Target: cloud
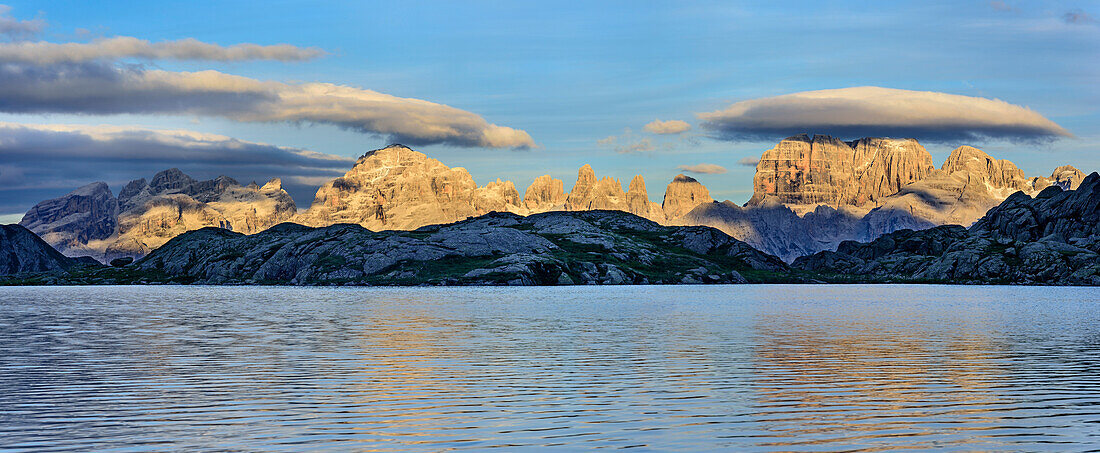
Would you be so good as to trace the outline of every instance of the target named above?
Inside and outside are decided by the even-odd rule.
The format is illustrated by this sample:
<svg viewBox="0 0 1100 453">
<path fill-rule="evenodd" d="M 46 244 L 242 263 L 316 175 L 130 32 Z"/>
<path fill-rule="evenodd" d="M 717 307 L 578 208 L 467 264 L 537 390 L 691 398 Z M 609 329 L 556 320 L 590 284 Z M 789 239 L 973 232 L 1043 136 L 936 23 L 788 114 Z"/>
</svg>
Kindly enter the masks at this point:
<svg viewBox="0 0 1100 453">
<path fill-rule="evenodd" d="M 1068 24 L 1075 25 L 1084 25 L 1096 23 L 1098 21 L 1088 13 L 1081 10 L 1069 11 L 1063 15 L 1063 21 Z"/>
<path fill-rule="evenodd" d="M 45 28 L 46 23 L 43 19 L 39 18 L 28 20 L 19 20 L 12 18 L 9 14 L 11 7 L 6 5 L 0 5 L 0 35 L 15 40 L 32 38 L 40 33 Z"/>
<path fill-rule="evenodd" d="M 719 165 L 706 163 L 701 163 L 696 165 L 682 165 L 678 166 L 678 169 L 689 173 L 706 174 L 722 174 L 727 173 L 727 169 Z"/>
<path fill-rule="evenodd" d="M 309 83 L 293 84 L 259 80 L 212 71 L 178 72 L 145 69 L 139 66 L 125 66 L 96 61 L 77 63 L 68 62 L 42 65 L 30 63 L 0 63 L 0 112 L 16 113 L 121 114 L 153 114 L 215 116 L 243 122 L 275 122 L 327 124 L 362 133 L 386 136 L 390 141 L 416 145 L 445 144 L 462 147 L 525 148 L 537 146 L 527 132 L 490 123 L 476 114 L 445 105 L 412 98 L 403 98 L 364 89 L 327 83 Z"/>
<path fill-rule="evenodd" d="M 288 44 L 264 45 L 245 43 L 228 46 L 206 43 L 190 38 L 186 39 L 153 43 L 133 37 L 113 37 L 85 43 L 20 42 L 0 43 L 0 61 L 7 62 L 30 63 L 42 65 L 61 63 L 75 63 L 99 60 L 113 60 L 125 58 L 133 58 L 149 60 L 198 60 L 227 62 L 234 61 L 273 60 L 288 62 L 310 60 L 325 54 L 322 50 L 315 48 L 302 48 Z"/>
<path fill-rule="evenodd" d="M 748 156 L 738 160 L 738 164 L 743 166 L 756 167 L 760 160 L 759 156 Z"/>
<path fill-rule="evenodd" d="M 696 114 L 703 121 L 702 127 L 712 132 L 715 138 L 734 141 L 747 140 L 772 140 L 800 133 L 818 133 L 850 138 L 869 136 L 909 137 L 932 141 L 963 141 L 989 139 L 1004 139 L 1016 141 L 1034 141 L 1073 136 L 1068 131 L 1030 109 L 999 100 L 924 91 L 915 91 L 875 87 L 850 88 L 810 91 L 738 102 L 720 111 Z"/>
<path fill-rule="evenodd" d="M 617 140 L 617 136 L 611 135 L 613 136 L 608 136 L 604 138 L 596 140 L 597 145 L 608 145 L 613 143 Z"/>
<path fill-rule="evenodd" d="M 261 183 L 273 177 L 283 178 L 285 187 L 298 203 L 308 206 L 321 179 L 326 181 L 342 174 L 353 164 L 354 159 L 299 149 L 240 140 L 220 135 L 183 130 L 154 129 L 132 126 L 42 125 L 0 122 L 0 213 L 24 211 L 39 201 L 62 195 L 75 188 L 96 181 L 107 181 L 116 192 L 127 181 L 143 177 L 147 178 L 164 169 L 177 167 L 196 177 L 207 179 L 224 174 L 245 183 L 255 180 Z"/>
<path fill-rule="evenodd" d="M 662 121 L 662 120 L 657 119 L 643 126 L 644 131 L 656 134 L 678 134 L 690 130 L 691 126 L 687 122 L 679 120 Z"/>
<path fill-rule="evenodd" d="M 646 138 L 636 142 L 620 145 L 615 148 L 615 152 L 622 154 L 628 154 L 633 153 L 653 151 L 655 148 L 650 139 Z"/>
<path fill-rule="evenodd" d="M 1009 5 L 1003 1 L 994 0 L 989 2 L 990 7 L 997 11 L 1010 12 L 1014 11 L 1017 9 Z"/>
</svg>

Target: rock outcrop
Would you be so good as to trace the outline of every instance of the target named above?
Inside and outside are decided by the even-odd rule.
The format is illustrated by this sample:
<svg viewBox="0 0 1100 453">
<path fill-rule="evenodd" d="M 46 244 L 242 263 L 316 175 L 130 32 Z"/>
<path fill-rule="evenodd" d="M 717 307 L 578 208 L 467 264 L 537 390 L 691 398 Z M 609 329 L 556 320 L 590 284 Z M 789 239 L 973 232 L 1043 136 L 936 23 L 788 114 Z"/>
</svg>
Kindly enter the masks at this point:
<svg viewBox="0 0 1100 453">
<path fill-rule="evenodd" d="M 969 226 L 1016 191 L 1034 194 L 1062 178 L 1060 187 L 1072 187 L 1074 180 L 1079 185 L 1082 178 L 1079 170 L 1069 166 L 1059 167 L 1052 178 L 1026 178 L 1024 172 L 1007 160 L 994 159 L 977 148 L 964 146 L 954 149 L 940 170 L 934 171 L 924 179 L 903 187 L 896 193 L 880 200 L 880 209 L 898 212 L 908 212 L 910 216 L 927 221 L 931 225 L 942 225 L 951 224 Z"/>
<path fill-rule="evenodd" d="M 714 227 L 760 250 L 777 256 L 788 262 L 798 257 L 826 250 L 834 250 L 842 242 L 850 240 L 869 241 L 889 232 L 905 228 L 920 229 L 929 228 L 936 225 L 906 213 L 883 209 L 876 209 L 869 212 L 857 208 L 842 206 L 838 209 L 819 204 L 814 210 L 800 214 L 789 207 L 773 200 L 769 200 L 759 205 L 742 207 L 728 201 L 703 204 L 671 223 L 678 225 L 702 225 Z"/>
<path fill-rule="evenodd" d="M 949 175 L 960 173 L 970 179 L 977 179 L 987 183 L 992 189 L 1006 189 L 1013 192 L 1019 190 L 1028 190 L 1030 186 L 1023 171 L 1010 161 L 995 159 L 979 149 L 969 146 L 960 146 L 952 151 L 941 168 L 942 171 Z"/>
<path fill-rule="evenodd" d="M 262 187 L 254 185 L 246 187 L 225 176 L 206 181 L 195 180 L 178 169 L 170 169 L 158 173 L 148 182 L 144 179 L 133 180 L 120 191 L 117 200 L 111 193 L 106 183 L 99 182 L 85 186 L 65 196 L 40 203 L 29 211 L 21 223 L 67 256 L 88 255 L 105 262 L 120 257 L 140 257 L 172 238 L 187 231 L 213 226 L 250 234 L 290 219 L 297 212 L 293 200 L 282 188 L 280 180 L 274 179 Z"/>
<path fill-rule="evenodd" d="M 758 281 L 769 274 L 785 271 L 786 265 L 775 257 L 760 252 L 709 227 L 665 227 L 628 213 L 613 211 L 557 212 L 522 217 L 511 213 L 494 213 L 448 225 L 432 225 L 412 231 L 371 232 L 357 225 L 340 224 L 316 229 L 287 223 L 250 236 L 219 229 L 207 228 L 177 237 L 131 267 L 178 282 L 219 284 L 240 283 L 395 285 L 402 284 L 462 285 L 471 284 L 550 285 L 568 284 L 719 283 Z"/>
<path fill-rule="evenodd" d="M 666 219 L 676 219 L 682 217 L 700 204 L 715 202 L 706 188 L 696 180 L 680 173 L 669 184 L 666 189 L 661 208 Z"/>
<path fill-rule="evenodd" d="M 19 224 L 37 234 L 44 240 L 63 252 L 70 250 L 81 253 L 88 243 L 105 240 L 115 234 L 119 204 L 106 183 L 96 182 L 79 188 L 61 197 L 44 201 L 31 208 L 24 216 Z"/>
<path fill-rule="evenodd" d="M 1084 172 L 1070 165 L 1064 165 L 1055 169 L 1050 177 L 1034 177 L 1029 179 L 1027 192 L 1036 193 L 1051 185 L 1056 185 L 1065 190 L 1073 190 L 1078 188 L 1085 177 Z"/>
<path fill-rule="evenodd" d="M 460 167 L 451 168 L 436 160 L 402 145 L 392 145 L 364 154 L 344 176 L 335 179 L 319 188 L 310 209 L 296 218 L 296 222 L 311 226 L 325 226 L 340 223 L 353 223 L 375 231 L 390 230 L 411 230 L 425 225 L 450 223 L 494 211 L 521 211 L 524 204 L 511 182 L 495 182 L 479 188 L 467 170 Z"/>
<path fill-rule="evenodd" d="M 6 276 L 30 273 L 49 272 L 58 272 L 68 270 L 77 264 L 78 260 L 64 256 L 32 232 L 21 225 L 0 225 L 0 275 Z"/>
<path fill-rule="evenodd" d="M 562 180 L 553 178 L 549 175 L 543 175 L 535 179 L 527 188 L 524 195 L 524 207 L 530 212 L 543 212 L 555 210 L 563 210 L 567 195 L 564 191 L 564 184 Z"/>
<path fill-rule="evenodd" d="M 862 206 L 898 191 L 900 187 L 923 178 L 934 170 L 931 155 L 914 139 L 865 138 L 851 142 L 845 142 L 829 136 L 803 134 L 785 139 L 761 156 L 754 179 L 754 193 L 748 205 L 762 204 L 769 197 L 780 203 L 798 205 Z"/>
<path fill-rule="evenodd" d="M 1063 190 L 1058 186 L 1047 187 L 1033 198 L 1022 192 L 1016 192 L 967 229 L 960 226 L 943 226 L 921 231 L 902 230 L 881 237 L 869 243 L 843 242 L 836 252 L 822 252 L 795 260 L 794 266 L 806 270 L 844 276 L 854 280 L 1050 284 L 1077 284 L 1100 285 L 1100 175 L 1092 173 L 1074 190 Z"/>
</svg>

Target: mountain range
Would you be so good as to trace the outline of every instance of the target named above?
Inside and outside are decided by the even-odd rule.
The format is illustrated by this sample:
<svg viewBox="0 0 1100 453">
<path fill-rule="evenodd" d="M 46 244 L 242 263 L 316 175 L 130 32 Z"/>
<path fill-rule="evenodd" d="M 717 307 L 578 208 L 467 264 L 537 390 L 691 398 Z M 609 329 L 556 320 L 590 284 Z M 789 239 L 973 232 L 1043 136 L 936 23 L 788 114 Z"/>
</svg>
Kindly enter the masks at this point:
<svg viewBox="0 0 1100 453">
<path fill-rule="evenodd" d="M 1058 167 L 1050 177 L 1027 177 L 1015 165 L 968 146 L 957 147 L 939 169 L 934 166 L 931 155 L 914 139 L 865 138 L 848 142 L 827 136 L 798 135 L 783 140 L 761 156 L 753 182 L 754 194 L 745 206 L 713 200 L 705 186 L 687 175 L 678 175 L 667 185 L 661 203 L 651 203 L 643 176 L 634 176 L 625 191 L 619 179 L 598 176 L 588 164 L 580 168 L 572 189 L 565 193 L 563 181 L 546 174 L 535 179 L 521 195 L 512 182 L 498 180 L 479 187 L 464 167 L 452 167 L 400 144 L 364 153 L 347 173 L 321 186 L 309 208 L 300 212 L 277 178 L 261 186 L 255 183 L 244 186 L 226 176 L 199 182 L 175 168 L 158 173 L 148 182 L 143 178 L 128 183 L 115 197 L 105 182 L 91 183 L 64 196 L 39 203 L 27 212 L 20 223 L 67 256 L 90 256 L 104 262 L 121 257 L 141 258 L 182 233 L 210 226 L 250 235 L 287 221 L 318 228 L 353 223 L 372 231 L 408 231 L 430 225 L 448 224 L 494 212 L 506 212 L 523 216 L 556 211 L 618 210 L 669 226 L 710 226 L 787 262 L 822 251 L 834 251 L 844 240 L 869 241 L 902 229 L 921 230 L 947 224 L 970 225 L 1015 191 L 1033 195 L 1052 185 L 1064 189 L 1077 188 L 1085 175 L 1071 166 Z"/>
</svg>

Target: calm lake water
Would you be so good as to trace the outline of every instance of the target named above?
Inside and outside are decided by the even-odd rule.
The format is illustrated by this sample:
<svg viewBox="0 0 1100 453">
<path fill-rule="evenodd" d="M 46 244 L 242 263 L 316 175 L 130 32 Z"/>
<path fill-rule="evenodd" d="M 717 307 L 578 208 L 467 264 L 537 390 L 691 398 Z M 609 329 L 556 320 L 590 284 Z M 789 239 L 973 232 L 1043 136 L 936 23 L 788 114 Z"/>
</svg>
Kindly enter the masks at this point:
<svg viewBox="0 0 1100 453">
<path fill-rule="evenodd" d="M 0 288 L 0 450 L 370 451 L 472 449 L 637 447 L 641 450 L 711 450 L 802 451 L 922 449 L 977 450 L 1100 450 L 1100 290 L 1088 288 L 905 286 L 764 286 L 481 288 L 62 287 Z"/>
</svg>

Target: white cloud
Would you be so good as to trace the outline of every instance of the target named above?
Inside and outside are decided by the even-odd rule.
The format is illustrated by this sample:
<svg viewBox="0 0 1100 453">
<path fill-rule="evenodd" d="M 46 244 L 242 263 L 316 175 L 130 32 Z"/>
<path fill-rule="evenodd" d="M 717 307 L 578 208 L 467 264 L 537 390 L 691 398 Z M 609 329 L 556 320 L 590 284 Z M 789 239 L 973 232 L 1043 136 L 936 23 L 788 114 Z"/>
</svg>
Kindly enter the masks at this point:
<svg viewBox="0 0 1100 453">
<path fill-rule="evenodd" d="M 325 52 L 316 48 L 303 48 L 287 44 L 261 45 L 247 43 L 224 46 L 199 41 L 191 38 L 174 41 L 152 42 L 132 37 L 123 36 L 101 39 L 88 43 L 17 42 L 0 43 L 0 61 L 38 64 L 75 63 L 97 60 L 114 60 L 124 58 L 134 58 L 150 60 L 170 59 L 175 60 L 236 61 L 265 60 L 290 61 L 304 61 L 322 56 Z M 0 32 L 3 23 L 0 17 Z"/>
<path fill-rule="evenodd" d="M 624 154 L 653 151 L 655 148 L 650 139 L 646 138 L 636 142 L 624 144 L 616 147 L 615 150 L 617 153 Z"/>
<path fill-rule="evenodd" d="M 656 134 L 678 134 L 690 130 L 691 126 L 686 121 L 676 120 L 663 121 L 658 118 L 642 127 L 645 131 Z"/>
<path fill-rule="evenodd" d="M 727 173 L 727 169 L 719 165 L 706 163 L 702 163 L 694 165 L 680 165 L 678 169 L 689 173 L 706 174 L 722 174 Z"/>
<path fill-rule="evenodd" d="M 720 111 L 698 114 L 704 128 L 715 133 L 717 138 L 731 140 L 771 140 L 801 133 L 815 133 L 852 138 L 866 136 L 910 137 L 934 141 L 977 140 L 987 138 L 1017 140 L 1039 140 L 1073 136 L 1068 131 L 1032 110 L 1000 100 L 924 91 L 915 91 L 875 87 L 857 87 L 804 92 L 738 102 Z"/>
</svg>

